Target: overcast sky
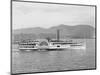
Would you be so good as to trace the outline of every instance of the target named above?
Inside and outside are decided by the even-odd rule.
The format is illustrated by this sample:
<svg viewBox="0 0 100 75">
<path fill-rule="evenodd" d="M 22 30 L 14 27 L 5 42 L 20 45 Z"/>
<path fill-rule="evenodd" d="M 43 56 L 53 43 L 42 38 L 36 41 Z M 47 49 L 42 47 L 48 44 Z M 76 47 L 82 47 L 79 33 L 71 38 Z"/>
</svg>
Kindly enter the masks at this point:
<svg viewBox="0 0 100 75">
<path fill-rule="evenodd" d="M 20 2 L 13 2 L 12 9 L 12 21 L 13 29 L 27 28 L 34 27 L 39 27 L 48 28 L 54 26 L 56 26 L 61 24 L 70 25 L 70 26 L 75 25 L 88 25 L 95 26 L 95 9 L 94 7 L 86 6 L 82 6 L 68 5 L 64 5 L 52 4 L 36 3 Z"/>
</svg>

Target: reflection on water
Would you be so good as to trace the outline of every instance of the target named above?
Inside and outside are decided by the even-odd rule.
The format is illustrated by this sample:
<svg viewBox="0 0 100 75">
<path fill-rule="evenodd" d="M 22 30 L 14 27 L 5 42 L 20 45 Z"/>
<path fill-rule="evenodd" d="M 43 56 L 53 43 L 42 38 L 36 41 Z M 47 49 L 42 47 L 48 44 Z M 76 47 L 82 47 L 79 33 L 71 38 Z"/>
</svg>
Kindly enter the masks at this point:
<svg viewBox="0 0 100 75">
<path fill-rule="evenodd" d="M 96 68 L 95 67 L 95 50 L 94 41 L 93 39 L 91 40 L 87 40 L 86 43 L 87 41 L 87 46 L 86 50 L 76 50 L 68 49 L 60 51 L 44 51 L 46 50 L 42 51 L 18 51 L 16 48 L 15 52 L 13 49 L 12 54 L 12 72 L 15 73 L 19 73 L 34 72 L 39 72 L 52 71 L 67 70 L 82 69 Z"/>
</svg>

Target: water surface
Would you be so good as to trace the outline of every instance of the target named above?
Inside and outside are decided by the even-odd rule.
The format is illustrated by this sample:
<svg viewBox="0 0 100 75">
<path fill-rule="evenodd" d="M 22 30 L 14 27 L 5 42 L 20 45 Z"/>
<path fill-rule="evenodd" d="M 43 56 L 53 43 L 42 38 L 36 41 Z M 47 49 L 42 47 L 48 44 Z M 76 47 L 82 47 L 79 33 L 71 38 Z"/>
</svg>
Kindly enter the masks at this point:
<svg viewBox="0 0 100 75">
<path fill-rule="evenodd" d="M 53 71 L 68 70 L 82 69 L 86 69 L 95 68 L 95 40 L 93 39 L 87 39 L 86 42 L 86 50 L 83 50 L 79 49 L 81 50 L 77 49 L 79 50 L 72 49 L 68 49 L 60 51 L 20 51 L 17 49 L 17 45 L 11 45 L 13 46 L 12 51 L 12 72 L 15 73 L 20 73 L 35 72 L 40 72 Z"/>
</svg>

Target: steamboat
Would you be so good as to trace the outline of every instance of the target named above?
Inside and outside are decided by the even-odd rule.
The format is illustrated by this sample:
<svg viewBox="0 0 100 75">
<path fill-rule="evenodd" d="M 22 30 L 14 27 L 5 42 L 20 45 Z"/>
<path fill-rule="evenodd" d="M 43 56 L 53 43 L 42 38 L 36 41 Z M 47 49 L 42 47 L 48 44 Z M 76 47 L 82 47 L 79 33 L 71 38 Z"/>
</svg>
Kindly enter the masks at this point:
<svg viewBox="0 0 100 75">
<path fill-rule="evenodd" d="M 59 34 L 60 36 L 59 32 L 61 31 L 57 30 L 57 39 L 55 40 L 44 40 L 46 39 L 42 40 L 36 40 L 28 42 L 23 43 L 19 43 L 19 50 L 49 50 L 47 51 L 52 50 L 59 50 L 72 49 L 85 49 L 86 47 L 86 43 L 84 42 L 75 42 L 72 40 L 68 41 L 64 41 L 60 40 L 60 38 Z"/>
</svg>

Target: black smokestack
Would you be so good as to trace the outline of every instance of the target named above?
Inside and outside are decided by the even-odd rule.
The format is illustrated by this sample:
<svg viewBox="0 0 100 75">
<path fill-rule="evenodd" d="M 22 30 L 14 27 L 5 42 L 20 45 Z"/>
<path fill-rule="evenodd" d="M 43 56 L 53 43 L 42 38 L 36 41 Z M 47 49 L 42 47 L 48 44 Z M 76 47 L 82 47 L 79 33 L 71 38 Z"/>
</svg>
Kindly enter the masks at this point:
<svg viewBox="0 0 100 75">
<path fill-rule="evenodd" d="M 59 43 L 60 36 L 59 38 L 60 33 L 59 35 L 60 32 L 58 28 L 57 33 L 57 40 Z"/>
</svg>

